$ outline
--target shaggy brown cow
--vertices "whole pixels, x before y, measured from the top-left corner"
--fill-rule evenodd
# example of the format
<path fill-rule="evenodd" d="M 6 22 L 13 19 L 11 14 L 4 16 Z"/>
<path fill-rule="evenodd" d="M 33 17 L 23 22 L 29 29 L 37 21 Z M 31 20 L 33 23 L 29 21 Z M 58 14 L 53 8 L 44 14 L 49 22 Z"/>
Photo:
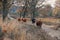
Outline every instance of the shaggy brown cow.
<path fill-rule="evenodd" d="M 21 21 L 21 18 L 18 18 L 18 21 Z"/>
<path fill-rule="evenodd" d="M 37 21 L 36 24 L 38 27 L 39 28 L 41 28 L 42 24 L 42 22 L 41 21 Z"/>
<path fill-rule="evenodd" d="M 3 28 L 2 32 L 5 33 L 8 31 L 4 28 L 7 26 L 3 25 L 4 29 Z"/>
<path fill-rule="evenodd" d="M 28 20 L 26 18 L 22 18 L 22 21 L 25 22 Z"/>

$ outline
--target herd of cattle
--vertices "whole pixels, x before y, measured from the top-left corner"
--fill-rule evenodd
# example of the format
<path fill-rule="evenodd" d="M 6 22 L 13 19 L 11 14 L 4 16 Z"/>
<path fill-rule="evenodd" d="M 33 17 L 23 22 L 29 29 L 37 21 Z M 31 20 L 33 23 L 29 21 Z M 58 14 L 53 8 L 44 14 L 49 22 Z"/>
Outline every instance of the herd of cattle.
<path fill-rule="evenodd" d="M 42 21 L 38 21 L 35 19 L 31 19 L 31 20 L 33 24 L 36 23 L 37 27 L 38 25 L 40 29 L 42 25 Z M 27 19 L 25 18 L 18 18 L 19 23 L 20 21 L 27 22 Z"/>

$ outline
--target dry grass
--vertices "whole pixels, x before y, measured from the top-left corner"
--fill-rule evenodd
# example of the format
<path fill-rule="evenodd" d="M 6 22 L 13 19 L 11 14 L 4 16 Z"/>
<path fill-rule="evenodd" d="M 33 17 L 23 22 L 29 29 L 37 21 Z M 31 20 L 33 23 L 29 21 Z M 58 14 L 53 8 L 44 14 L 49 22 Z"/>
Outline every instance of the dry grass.
<path fill-rule="evenodd" d="M 0 25 L 2 26 L 3 23 L 2 18 L 1 16 L 0 18 Z"/>
<path fill-rule="evenodd" d="M 1 25 L 3 30 L 7 30 L 7 33 L 5 33 L 5 37 L 7 37 L 7 39 L 5 39 L 6 40 L 8 39 L 9 40 L 8 38 L 12 39 L 13 40 L 55 40 L 57 39 L 53 38 L 46 34 L 47 33 L 43 30 L 39 30 L 39 28 L 34 26 L 35 25 L 26 25 L 24 22 L 23 24 L 18 22 L 15 18 L 14 20 L 9 20 L 11 21 L 8 20 L 3 23 L 1 19 L 0 22 L 1 20 L 0 25 Z"/>
<path fill-rule="evenodd" d="M 41 20 L 43 22 L 55 24 L 60 24 L 60 19 L 50 18 L 38 18 L 38 20 Z"/>

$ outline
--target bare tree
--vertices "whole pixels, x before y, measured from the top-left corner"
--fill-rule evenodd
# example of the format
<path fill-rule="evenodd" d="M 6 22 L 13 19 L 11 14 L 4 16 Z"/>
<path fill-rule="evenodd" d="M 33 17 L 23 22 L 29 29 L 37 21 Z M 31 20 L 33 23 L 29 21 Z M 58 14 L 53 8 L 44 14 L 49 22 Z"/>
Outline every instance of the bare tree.
<path fill-rule="evenodd" d="M 40 9 L 42 6 L 44 5 L 42 5 L 45 0 L 28 0 L 24 0 L 25 4 L 24 8 L 23 6 L 23 12 L 22 10 L 23 14 L 23 18 L 25 18 L 25 17 L 28 12 L 28 8 L 31 9 L 29 11 L 32 10 L 31 13 L 33 19 L 35 17 L 36 7 L 37 3 L 40 1 L 40 6 L 41 4 Z M 9 8 L 13 5 L 11 4 L 15 4 L 13 2 L 16 0 L 4 0 L 2 1 L 3 5 L 3 21 L 5 19 L 8 13 Z M 23 0 L 17 0 L 15 1 L 21 2 Z"/>
<path fill-rule="evenodd" d="M 7 10 L 7 0 L 3 0 L 2 2 L 3 6 L 3 21 L 7 15 L 8 11 Z"/>
<path fill-rule="evenodd" d="M 9 12 L 10 7 L 13 5 L 15 0 L 2 0 L 3 12 L 3 22 L 7 16 Z"/>
<path fill-rule="evenodd" d="M 28 11 L 30 11 L 30 12 L 32 16 L 32 18 L 35 18 L 36 6 L 39 1 L 41 3 L 38 5 L 41 5 L 40 8 L 43 6 L 44 5 L 42 5 L 45 0 L 25 0 L 25 5 L 23 11 L 24 9 L 24 13 L 23 17 L 25 17 Z M 29 7 L 29 10 L 28 9 Z"/>

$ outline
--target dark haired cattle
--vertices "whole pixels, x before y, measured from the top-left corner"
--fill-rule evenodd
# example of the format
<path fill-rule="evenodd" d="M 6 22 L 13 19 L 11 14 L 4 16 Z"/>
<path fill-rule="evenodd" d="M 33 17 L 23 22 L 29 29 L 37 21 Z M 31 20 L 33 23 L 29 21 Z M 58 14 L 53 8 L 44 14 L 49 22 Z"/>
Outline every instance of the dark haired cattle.
<path fill-rule="evenodd" d="M 38 27 L 39 28 L 41 28 L 42 24 L 42 22 L 41 21 L 37 21 L 36 24 Z"/>
<path fill-rule="evenodd" d="M 26 18 L 22 18 L 22 21 L 25 22 L 28 20 Z"/>
<path fill-rule="evenodd" d="M 21 21 L 21 18 L 18 18 L 18 21 Z"/>
<path fill-rule="evenodd" d="M 32 19 L 32 23 L 35 23 L 35 19 Z"/>

